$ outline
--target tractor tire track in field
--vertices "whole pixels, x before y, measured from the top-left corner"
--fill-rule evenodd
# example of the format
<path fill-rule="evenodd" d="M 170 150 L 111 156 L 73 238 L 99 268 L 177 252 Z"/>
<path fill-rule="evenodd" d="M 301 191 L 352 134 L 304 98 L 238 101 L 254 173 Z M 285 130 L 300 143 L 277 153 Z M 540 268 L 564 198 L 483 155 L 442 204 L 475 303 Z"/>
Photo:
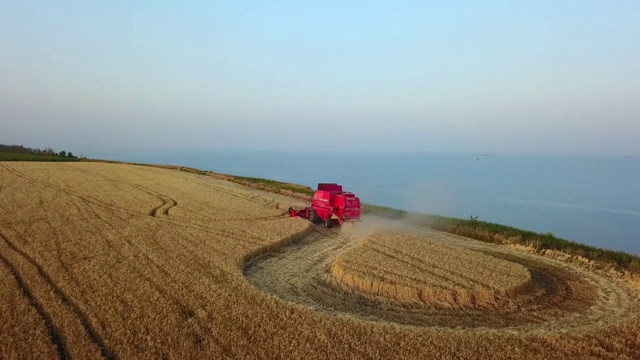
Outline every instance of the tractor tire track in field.
<path fill-rule="evenodd" d="M 4 182 L 5 182 L 4 175 L 5 168 L 4 167 L 0 167 L 0 195 L 1 195 L 5 185 Z"/>
<path fill-rule="evenodd" d="M 140 216 L 141 214 L 126 208 L 111 204 L 95 198 L 89 195 L 76 191 L 70 190 L 42 180 L 28 176 L 16 170 L 4 165 L 0 165 L 0 166 L 15 175 L 28 181 L 34 182 L 39 184 L 62 192 L 66 194 L 78 197 L 86 201 L 108 209 L 122 212 L 131 215 Z M 125 184 L 133 187 L 157 198 L 163 203 L 151 209 L 148 214 L 149 216 L 156 217 L 161 214 L 167 216 L 170 210 L 178 205 L 177 200 L 138 184 L 118 180 L 109 178 L 102 175 L 98 175 L 107 180 Z M 93 175 L 97 174 L 91 173 Z"/>
<path fill-rule="evenodd" d="M 157 217 L 160 215 L 168 216 L 171 209 L 179 205 L 175 199 L 142 185 L 127 181 L 109 178 L 103 175 L 99 174 L 98 175 L 107 180 L 126 185 L 130 186 L 135 188 L 159 199 L 163 203 L 149 210 L 149 215 L 153 217 Z"/>
<path fill-rule="evenodd" d="M 172 293 L 171 284 L 175 289 L 179 288 L 184 292 L 188 292 L 190 297 L 196 299 L 206 302 L 207 300 L 203 295 L 193 291 L 186 287 L 180 285 L 179 280 L 175 278 L 173 274 L 165 268 L 164 264 L 153 258 L 144 247 L 127 237 L 123 236 L 122 239 L 141 256 L 146 260 L 148 264 L 163 275 L 165 281 L 161 284 L 148 275 L 149 270 L 141 266 L 133 266 L 135 274 L 145 281 L 159 294 L 170 301 L 180 312 L 181 316 L 187 318 L 191 318 L 192 311 L 189 306 Z M 103 223 L 105 227 L 117 232 L 119 230 L 115 227 L 94 208 L 92 204 L 80 199 L 89 210 L 92 216 Z M 106 237 L 102 236 L 103 240 L 108 244 L 111 250 L 119 255 L 122 260 L 126 258 L 119 249 L 119 247 Z M 199 258 L 195 257 L 189 259 L 190 262 L 200 262 Z M 94 226 L 97 233 L 100 233 L 100 227 Z M 155 243 L 159 247 L 163 247 L 163 244 Z M 177 221 L 175 225 L 184 225 Z M 224 274 L 217 273 L 218 276 L 224 276 Z M 203 263 L 203 267 L 208 266 Z M 200 232 L 204 229 L 198 229 Z M 215 271 L 214 267 L 211 271 Z M 80 205 L 76 204 L 77 208 Z"/>
<path fill-rule="evenodd" d="M 175 281 L 171 273 L 164 268 L 161 264 L 150 256 L 144 248 L 132 241 L 126 236 L 119 237 L 132 248 L 136 249 L 137 253 L 141 256 L 152 266 L 166 277 L 165 279 L 171 279 L 171 281 Z M 142 268 L 134 267 L 136 275 L 143 279 L 160 294 L 169 299 L 181 308 L 185 307 L 177 298 L 170 293 L 160 284 L 152 279 Z M 92 208 L 90 203 L 85 202 L 85 206 L 89 208 L 95 218 L 101 221 L 105 226 L 113 231 L 117 231 L 117 228 L 99 214 L 96 210 Z M 121 259 L 125 259 L 126 257 L 119 249 L 119 247 L 115 245 L 106 237 L 102 236 L 103 240 L 107 243 L 114 253 L 117 253 Z M 94 226 L 96 232 L 100 232 L 100 228 L 98 226 Z"/>
<path fill-rule="evenodd" d="M 143 185 L 136 183 L 119 179 L 111 178 L 102 174 L 96 173 L 91 173 L 81 169 L 79 171 L 92 175 L 96 175 L 101 177 L 105 180 L 133 187 L 157 198 L 161 201 L 161 204 L 153 208 L 149 211 L 149 215 L 153 217 L 159 217 L 159 215 L 170 215 L 170 210 L 179 205 L 177 200 Z M 219 192 L 247 201 L 255 203 L 264 206 L 269 206 L 270 203 L 256 199 L 256 197 L 243 195 L 208 182 L 187 178 L 181 178 L 182 180 Z M 242 218 L 224 219 L 224 221 L 234 221 L 238 222 L 250 220 L 265 220 L 278 219 L 286 215 L 288 216 L 288 212 L 284 210 L 280 209 L 276 206 L 282 214 L 260 217 Z"/>
<path fill-rule="evenodd" d="M 61 336 L 57 328 L 52 321 L 51 317 L 38 301 L 26 283 L 22 278 L 16 267 L 11 264 L 11 262 L 0 253 L 0 262 L 6 266 L 20 291 L 26 298 L 28 302 L 35 310 L 37 314 L 42 320 L 46 329 L 49 339 L 55 348 L 59 359 L 68 359 L 69 355 Z"/>
<path fill-rule="evenodd" d="M 452 235 L 423 229 L 411 229 L 422 234 L 428 239 L 444 246 L 457 246 L 518 263 L 529 270 L 532 278 L 531 285 L 525 293 L 499 302 L 499 306 L 474 308 L 455 306 L 442 307 L 431 304 L 414 304 L 400 303 L 390 298 L 362 293 L 348 289 L 330 274 L 329 270 L 334 257 L 354 246 L 361 246 L 356 238 L 341 234 L 336 230 L 329 230 L 313 225 L 314 231 L 304 239 L 284 247 L 273 253 L 266 254 L 245 265 L 244 274 L 248 281 L 260 290 L 280 298 L 331 316 L 349 316 L 361 320 L 440 329 L 451 331 L 505 331 L 540 332 L 590 331 L 624 321 L 634 314 L 638 306 L 626 285 L 571 264 L 508 248 L 477 242 Z"/>
<path fill-rule="evenodd" d="M 153 217 L 157 217 L 160 215 L 168 216 L 170 210 L 178 205 L 178 202 L 174 199 L 165 195 L 159 193 L 155 193 L 148 189 L 142 186 L 138 185 L 130 184 L 132 186 L 146 192 L 151 195 L 156 196 L 163 203 L 155 207 L 148 214 Z"/>
<path fill-rule="evenodd" d="M 79 170 L 88 174 L 99 176 L 106 180 L 134 187 L 148 194 L 158 198 L 162 203 L 152 209 L 149 213 L 150 216 L 156 217 L 160 214 L 165 215 L 169 215 L 169 211 L 178 205 L 177 200 L 159 192 L 139 184 L 125 180 L 111 178 L 102 174 L 85 172 L 85 170 Z M 252 202 L 260 205 L 269 207 L 273 206 L 274 202 L 262 200 L 254 195 L 245 195 L 216 185 L 212 183 L 186 177 L 180 179 L 203 187 L 235 197 L 242 200 Z M 233 221 L 238 222 L 254 220 L 268 220 L 279 219 L 285 216 L 289 216 L 287 211 L 278 207 L 279 203 L 275 202 L 275 206 L 281 213 L 277 215 L 270 215 L 259 217 L 240 218 L 224 219 L 225 222 Z"/>
<path fill-rule="evenodd" d="M 178 201 L 157 191 L 150 189 L 150 188 L 133 182 L 120 179 L 112 178 L 96 172 L 90 172 L 84 169 L 73 168 L 73 169 L 92 176 L 98 176 L 107 181 L 128 186 L 130 186 L 159 199 L 162 203 L 160 205 L 153 207 L 149 212 L 149 216 L 156 217 L 161 214 L 167 216 L 172 208 L 178 206 Z"/>
<path fill-rule="evenodd" d="M 32 177 L 26 175 L 1 163 L 0 166 L 17 176 L 28 181 L 47 187 L 61 192 L 71 196 L 76 196 L 86 201 L 105 208 L 132 216 L 144 216 L 142 214 L 123 207 L 108 203 L 77 191 L 70 190 L 48 182 Z"/>
<path fill-rule="evenodd" d="M 2 233 L 0 233 L 0 237 L 7 246 L 34 267 L 42 280 L 51 288 L 53 292 L 69 310 L 70 312 L 74 314 L 87 334 L 89 338 L 99 350 L 102 357 L 106 359 L 114 359 L 114 357 L 90 322 L 88 317 L 74 301 L 68 297 L 64 291 L 57 285 L 43 268 L 29 255 L 19 248 Z M 64 350 L 65 356 L 62 358 L 69 358 L 66 350 Z M 6 257 L 3 261 L 9 266 Z M 60 333 L 55 334 L 60 339 Z M 20 281 L 25 289 L 24 282 Z M 31 297 L 35 300 L 31 292 Z M 40 310 L 44 311 L 40 305 Z M 65 349 L 64 344 L 62 348 Z"/>

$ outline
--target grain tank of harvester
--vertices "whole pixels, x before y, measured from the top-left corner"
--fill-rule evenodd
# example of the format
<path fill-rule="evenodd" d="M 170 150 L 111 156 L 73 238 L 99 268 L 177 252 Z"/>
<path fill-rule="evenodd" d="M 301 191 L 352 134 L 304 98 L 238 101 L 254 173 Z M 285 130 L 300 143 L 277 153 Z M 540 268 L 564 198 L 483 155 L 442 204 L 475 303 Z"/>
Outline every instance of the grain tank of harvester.
<path fill-rule="evenodd" d="M 309 220 L 315 224 L 324 223 L 327 228 L 331 228 L 334 223 L 341 225 L 345 222 L 356 221 L 360 219 L 361 206 L 359 198 L 352 193 L 343 191 L 342 186 L 335 183 L 319 183 L 312 199 L 311 206 L 301 210 L 296 210 L 289 208 L 290 217 L 301 217 Z"/>

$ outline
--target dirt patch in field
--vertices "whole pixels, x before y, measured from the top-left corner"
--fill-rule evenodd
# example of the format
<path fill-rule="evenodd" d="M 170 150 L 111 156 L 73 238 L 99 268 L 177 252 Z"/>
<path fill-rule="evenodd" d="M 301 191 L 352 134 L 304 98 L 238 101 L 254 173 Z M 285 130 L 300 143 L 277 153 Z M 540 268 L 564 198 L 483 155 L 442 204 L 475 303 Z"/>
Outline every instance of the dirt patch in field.
<path fill-rule="evenodd" d="M 333 260 L 340 254 L 349 254 L 349 250 L 363 245 L 359 237 L 369 232 L 361 229 L 331 230 L 315 227 L 315 231 L 298 242 L 256 259 L 245 267 L 244 273 L 249 282 L 263 291 L 287 301 L 333 316 L 346 316 L 366 321 L 393 323 L 412 326 L 481 331 L 516 330 L 520 332 L 585 330 L 621 322 L 634 314 L 637 307 L 632 290 L 621 282 L 574 265 L 505 247 L 483 243 L 436 231 L 414 228 L 394 228 L 398 233 L 409 232 L 422 237 L 431 244 L 440 244 L 502 259 L 525 267 L 532 274 L 531 287 L 514 297 L 504 299 L 493 307 L 481 306 L 475 307 L 451 305 L 447 306 L 426 303 L 414 304 L 398 301 L 392 297 L 375 295 L 354 290 L 331 275 L 330 270 Z"/>

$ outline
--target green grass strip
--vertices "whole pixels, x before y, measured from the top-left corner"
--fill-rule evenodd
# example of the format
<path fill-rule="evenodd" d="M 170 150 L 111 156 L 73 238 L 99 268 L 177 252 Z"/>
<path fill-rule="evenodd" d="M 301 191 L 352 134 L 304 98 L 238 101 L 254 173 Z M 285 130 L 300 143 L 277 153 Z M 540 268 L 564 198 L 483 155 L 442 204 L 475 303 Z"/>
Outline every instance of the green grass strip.
<path fill-rule="evenodd" d="M 0 152 L 0 161 L 26 161 L 49 162 L 65 162 L 80 161 L 81 159 L 77 158 L 73 158 L 56 155 L 35 154 L 27 153 L 12 153 Z"/>

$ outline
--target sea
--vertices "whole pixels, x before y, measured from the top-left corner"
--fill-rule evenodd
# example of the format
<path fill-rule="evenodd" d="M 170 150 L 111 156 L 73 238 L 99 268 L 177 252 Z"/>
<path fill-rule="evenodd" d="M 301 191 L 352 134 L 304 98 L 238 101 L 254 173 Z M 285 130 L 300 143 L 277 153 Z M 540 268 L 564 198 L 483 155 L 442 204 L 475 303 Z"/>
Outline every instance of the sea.
<path fill-rule="evenodd" d="M 363 202 L 416 212 L 464 218 L 476 217 L 480 220 L 512 226 L 541 233 L 551 232 L 558 237 L 598 247 L 640 255 L 640 157 L 628 156 L 596 156 L 488 154 L 402 153 L 310 153 L 292 149 L 288 151 L 253 152 L 249 151 L 210 151 L 130 152 L 126 154 L 97 154 L 109 159 L 144 163 L 180 165 L 229 174 L 264 178 L 307 185 L 314 189 L 319 182 L 335 182 L 343 185 L 345 190 L 354 192 Z"/>

